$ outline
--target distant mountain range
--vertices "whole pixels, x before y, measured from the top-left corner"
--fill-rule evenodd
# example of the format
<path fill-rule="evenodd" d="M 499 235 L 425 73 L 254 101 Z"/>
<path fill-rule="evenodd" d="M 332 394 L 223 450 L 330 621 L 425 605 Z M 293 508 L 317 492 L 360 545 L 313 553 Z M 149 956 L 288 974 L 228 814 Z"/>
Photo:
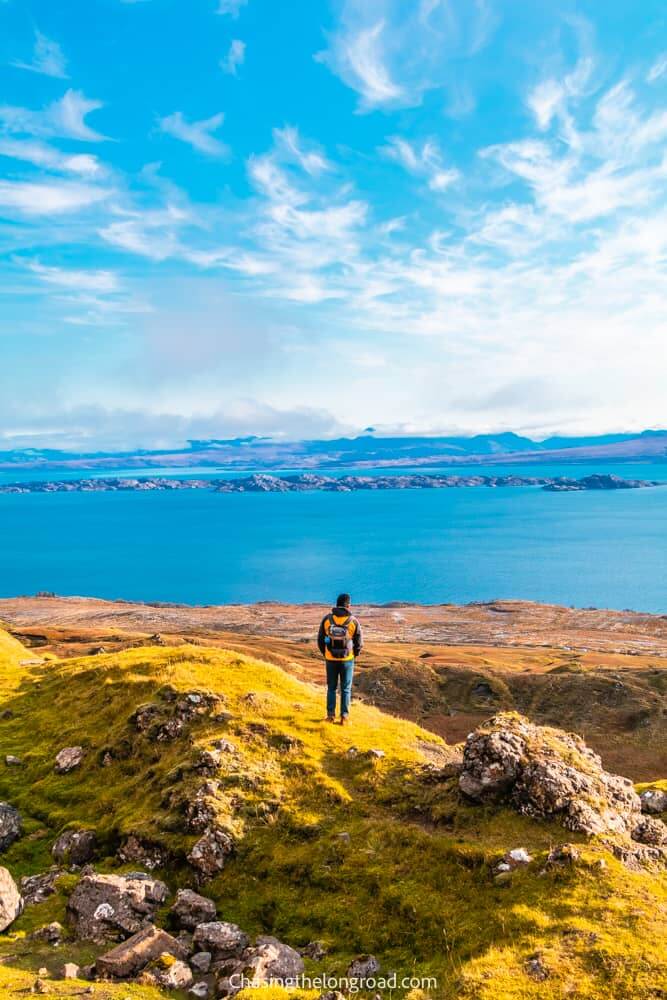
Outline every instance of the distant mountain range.
<path fill-rule="evenodd" d="M 0 470 L 40 469 L 47 470 L 76 470 L 153 469 L 159 467 L 184 467 L 201 468 L 226 467 L 240 470 L 259 469 L 319 469 L 389 467 L 464 464 L 510 464 L 516 462 L 574 462 L 638 460 L 667 461 L 667 430 L 647 430 L 642 432 L 579 437 L 554 436 L 542 441 L 536 441 L 510 432 L 466 437 L 378 437 L 370 430 L 358 437 L 326 440 L 284 441 L 255 437 L 190 441 L 186 448 L 176 449 L 78 453 L 47 449 L 15 450 L 0 452 Z"/>

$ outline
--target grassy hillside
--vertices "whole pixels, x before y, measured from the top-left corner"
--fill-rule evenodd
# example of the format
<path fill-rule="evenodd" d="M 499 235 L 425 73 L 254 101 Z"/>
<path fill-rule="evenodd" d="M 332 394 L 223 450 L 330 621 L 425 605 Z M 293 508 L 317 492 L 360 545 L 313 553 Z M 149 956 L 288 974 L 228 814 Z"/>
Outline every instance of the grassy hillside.
<path fill-rule="evenodd" d="M 276 666 L 233 653 L 196 647 L 146 648 L 66 661 L 20 664 L 26 654 L 0 632 L 0 680 L 3 711 L 12 715 L 0 721 L 0 762 L 9 753 L 22 759 L 23 767 L 0 767 L 0 797 L 19 808 L 26 831 L 2 858 L 15 877 L 47 869 L 54 838 L 68 825 L 95 828 L 100 846 L 98 870 L 128 870 L 142 865 L 117 861 L 118 849 L 131 834 L 167 859 L 161 874 L 172 888 L 195 884 L 186 856 L 199 835 L 187 826 L 193 803 L 205 793 L 217 820 L 236 840 L 236 855 L 203 890 L 217 901 L 220 918 L 237 922 L 250 933 L 271 933 L 296 947 L 318 939 L 330 950 L 324 962 L 306 966 L 312 972 L 342 973 L 353 956 L 370 951 L 381 960 L 383 971 L 437 977 L 438 987 L 427 992 L 430 998 L 492 1000 L 629 997 L 656 1000 L 666 988 L 663 941 L 667 941 L 667 879 L 664 872 L 629 872 L 600 845 L 585 845 L 575 867 L 545 866 L 550 847 L 577 839 L 558 826 L 537 823 L 503 809 L 463 804 L 452 780 L 428 781 L 428 767 L 445 765 L 456 753 L 430 732 L 365 705 L 354 705 L 353 725 L 346 730 L 323 722 L 322 690 L 287 675 Z M 27 970 L 54 963 L 53 955 L 24 937 L 35 927 L 64 916 L 65 900 L 77 877 L 63 876 L 57 895 L 27 911 L 0 940 L 6 964 L 0 965 L 0 990 L 10 997 L 35 979 Z M 494 882 L 492 867 L 510 848 L 525 847 L 535 860 L 504 886 Z M 222 738 L 233 745 L 222 754 L 216 792 L 208 794 L 200 754 Z M 53 772 L 56 752 L 68 745 L 81 745 L 86 753 L 81 767 L 64 776 Z M 173 740 L 164 737 L 188 694 L 200 696 L 207 710 L 193 713 Z M 95 996 L 155 998 L 160 993 L 139 986 L 94 986 Z M 70 956 L 84 960 L 90 953 L 73 942 L 60 948 L 57 965 Z"/>

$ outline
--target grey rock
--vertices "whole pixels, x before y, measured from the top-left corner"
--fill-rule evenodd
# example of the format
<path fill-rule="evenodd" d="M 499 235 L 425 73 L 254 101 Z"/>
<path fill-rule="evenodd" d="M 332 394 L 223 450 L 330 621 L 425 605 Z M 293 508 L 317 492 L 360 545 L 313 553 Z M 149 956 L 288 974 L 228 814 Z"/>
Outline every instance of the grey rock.
<path fill-rule="evenodd" d="M 203 880 L 212 878 L 222 870 L 228 858 L 234 852 L 234 840 L 228 832 L 214 826 L 207 829 L 202 836 L 195 844 L 187 856 L 189 862 Z"/>
<path fill-rule="evenodd" d="M 165 884 L 143 873 L 131 873 L 127 876 L 91 874 L 82 878 L 71 895 L 66 909 L 77 939 L 98 941 L 123 939 L 135 934 L 151 921 L 157 909 L 167 898 L 168 890 Z"/>
<path fill-rule="evenodd" d="M 5 851 L 22 835 L 22 823 L 19 811 L 7 802 L 0 802 L 0 853 Z"/>
<path fill-rule="evenodd" d="M 74 746 L 72 747 L 66 747 L 60 750 L 55 759 L 54 771 L 59 774 L 65 774 L 79 767 L 83 759 L 84 753 L 82 746 Z"/>
<path fill-rule="evenodd" d="M 208 983 L 202 981 L 197 983 L 196 983 L 188 990 L 188 994 L 200 1000 L 204 1000 L 209 996 L 210 990 Z"/>
<path fill-rule="evenodd" d="M 191 967 L 199 974 L 208 974 L 212 961 L 212 956 L 211 952 L 205 951 L 200 951 L 193 955 L 190 960 Z"/>
<path fill-rule="evenodd" d="M 179 927 L 193 930 L 200 924 L 215 921 L 216 913 L 216 905 L 213 900 L 199 894 L 190 889 L 180 889 L 177 893 L 175 902 L 171 908 L 170 913 Z"/>
<path fill-rule="evenodd" d="M 244 957 L 246 975 L 256 983 L 271 981 L 282 982 L 287 985 L 297 979 L 304 971 L 304 961 L 300 954 L 294 949 L 271 936 L 259 936 L 254 947 L 248 950 Z"/>
<path fill-rule="evenodd" d="M 23 902 L 20 894 L 15 882 L 10 873 L 6 868 L 0 866 L 0 931 L 6 930 L 20 914 L 23 908 Z"/>
<path fill-rule="evenodd" d="M 57 868 L 53 868 L 46 872 L 22 877 L 20 881 L 20 890 L 26 906 L 41 903 L 56 891 L 55 883 L 59 876 L 63 874 L 62 869 Z"/>
<path fill-rule="evenodd" d="M 80 967 L 75 963 L 69 962 L 64 964 L 61 974 L 63 979 L 76 979 L 80 978 Z"/>
<path fill-rule="evenodd" d="M 44 942 L 50 944 L 56 945 L 60 944 L 64 936 L 64 928 L 59 922 L 55 921 L 35 930 L 29 935 L 30 939 Z"/>
<path fill-rule="evenodd" d="M 227 958 L 240 957 L 249 944 L 249 938 L 236 924 L 222 921 L 213 921 L 199 924 L 195 930 L 193 940 L 196 949 L 211 953 L 215 961 Z"/>
<path fill-rule="evenodd" d="M 311 959 L 315 961 L 320 961 L 329 953 L 321 941 L 310 941 L 305 947 L 299 949 L 300 953 L 303 957 Z"/>
<path fill-rule="evenodd" d="M 122 844 L 117 853 L 119 860 L 124 863 L 137 863 L 150 871 L 167 866 L 169 859 L 169 851 L 161 845 L 151 841 L 144 840 L 131 833 Z"/>
<path fill-rule="evenodd" d="M 363 955 L 354 959 L 348 967 L 346 974 L 348 978 L 362 982 L 365 980 L 374 976 L 380 971 L 380 964 L 374 955 Z"/>
<path fill-rule="evenodd" d="M 5 762 L 7 766 L 14 767 L 19 767 L 23 765 L 22 759 L 14 755 L 8 754 L 5 758 Z"/>
<path fill-rule="evenodd" d="M 52 855 L 55 861 L 59 864 L 79 866 L 86 864 L 94 858 L 97 847 L 96 833 L 92 830 L 86 829 L 70 829 L 62 832 L 52 846 Z"/>
<path fill-rule="evenodd" d="M 107 978 L 124 979 L 136 975 L 150 963 L 157 960 L 163 955 L 169 955 L 182 963 L 186 956 L 179 942 L 165 931 L 149 925 L 97 959 L 96 968 L 99 975 Z"/>
<path fill-rule="evenodd" d="M 655 814 L 667 812 L 667 792 L 657 789 L 646 789 L 640 793 L 642 813 Z"/>
<path fill-rule="evenodd" d="M 189 966 L 183 960 L 177 960 L 166 965 L 162 968 L 158 967 L 153 969 L 153 974 L 155 978 L 157 985 L 165 989 L 180 990 L 187 989 L 193 982 L 193 974 Z"/>

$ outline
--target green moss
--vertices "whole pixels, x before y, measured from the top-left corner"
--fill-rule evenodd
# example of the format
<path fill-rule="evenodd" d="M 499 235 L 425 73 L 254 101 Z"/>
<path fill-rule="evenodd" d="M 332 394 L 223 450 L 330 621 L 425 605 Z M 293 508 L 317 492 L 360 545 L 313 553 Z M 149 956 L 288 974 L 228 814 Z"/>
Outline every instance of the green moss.
<path fill-rule="evenodd" d="M 199 752 L 223 736 L 237 751 L 222 754 L 219 791 L 212 796 L 217 819 L 237 837 L 237 855 L 204 890 L 217 901 L 221 917 L 238 923 L 251 934 L 272 933 L 296 947 L 321 939 L 331 952 L 323 964 L 308 963 L 309 971 L 343 973 L 355 954 L 376 953 L 385 971 L 438 978 L 438 988 L 427 990 L 428 998 L 492 1000 L 630 997 L 647 1000 L 663 974 L 667 933 L 667 884 L 663 873 L 630 873 L 599 845 L 584 846 L 581 860 L 571 869 L 545 865 L 550 847 L 576 838 L 556 825 L 537 823 L 507 810 L 463 804 L 452 781 L 429 785 L 419 778 L 426 760 L 422 745 L 438 746 L 444 759 L 454 753 L 429 732 L 360 703 L 353 707 L 353 724 L 345 729 L 324 723 L 321 689 L 297 681 L 274 666 L 222 651 L 182 646 L 177 649 L 134 649 L 118 654 L 19 668 L 16 657 L 5 700 L 14 717 L 0 722 L 0 756 L 13 752 L 24 759 L 23 769 L 0 768 L 0 797 L 17 804 L 25 818 L 26 835 L 5 854 L 5 863 L 16 875 L 46 868 L 53 839 L 68 824 L 95 828 L 106 859 L 97 867 L 123 870 L 113 859 L 118 846 L 129 833 L 141 835 L 170 853 L 168 871 L 161 873 L 172 887 L 194 884 L 184 857 L 197 835 L 186 831 L 183 809 L 206 779 L 195 770 Z M 139 705 L 154 704 L 158 725 L 171 715 L 175 698 L 195 689 L 223 698 L 216 710 L 193 718 L 174 742 L 158 742 L 155 729 L 140 733 L 132 719 Z M 0 989 L 21 981 L 20 963 L 36 953 L 24 937 L 34 927 L 64 917 L 69 875 L 47 903 L 29 909 L 0 942 L 0 952 L 15 955 L 21 940 L 29 951 L 0 970 Z M 494 884 L 492 866 L 506 850 L 524 846 L 536 860 L 503 888 Z M 52 762 L 63 745 L 83 745 L 84 763 L 68 775 L 55 775 Z M 154 998 L 159 991 L 125 986 L 98 995 Z M 528 962 L 538 952 L 550 976 L 542 982 L 531 978 Z M 304 994 L 252 990 L 252 1000 L 282 1000 Z M 381 759 L 364 756 L 370 748 L 385 751 Z"/>

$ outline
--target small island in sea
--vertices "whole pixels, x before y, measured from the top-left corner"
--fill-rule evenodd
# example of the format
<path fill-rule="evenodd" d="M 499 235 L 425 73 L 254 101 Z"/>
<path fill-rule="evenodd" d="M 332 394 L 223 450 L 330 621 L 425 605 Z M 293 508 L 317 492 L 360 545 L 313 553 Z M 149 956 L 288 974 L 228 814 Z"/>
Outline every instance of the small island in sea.
<path fill-rule="evenodd" d="M 634 489 L 661 486 L 661 482 L 649 480 L 626 479 L 610 474 L 593 474 L 577 479 L 566 477 L 540 477 L 513 475 L 456 475 L 418 474 L 361 476 L 354 475 L 330 476 L 312 473 L 303 473 L 281 477 L 263 473 L 257 473 L 246 477 L 226 479 L 216 478 L 95 478 L 24 482 L 0 485 L 0 493 L 120 492 L 125 491 L 138 492 L 200 489 L 220 493 L 279 493 L 316 491 L 343 492 L 374 490 L 467 488 L 538 487 L 549 492 L 561 492 Z"/>

